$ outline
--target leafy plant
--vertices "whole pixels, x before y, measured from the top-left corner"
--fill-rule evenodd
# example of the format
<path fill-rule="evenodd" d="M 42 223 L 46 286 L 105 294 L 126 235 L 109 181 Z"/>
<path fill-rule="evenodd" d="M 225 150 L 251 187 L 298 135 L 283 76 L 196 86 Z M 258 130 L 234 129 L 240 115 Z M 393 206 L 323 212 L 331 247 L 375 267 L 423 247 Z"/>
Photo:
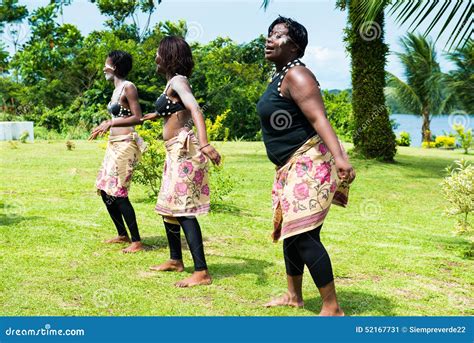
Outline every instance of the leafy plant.
<path fill-rule="evenodd" d="M 464 150 L 464 154 L 468 154 L 468 151 L 472 144 L 472 129 L 466 130 L 465 129 L 463 125 L 454 125 L 454 130 L 455 130 L 457 134 L 457 138 L 461 146 Z"/>
<path fill-rule="evenodd" d="M 27 139 L 28 141 L 29 136 L 29 132 L 26 130 L 24 131 L 23 131 L 19 138 L 20 142 L 22 143 L 26 143 Z"/>
<path fill-rule="evenodd" d="M 441 185 L 443 193 L 448 204 L 448 206 L 444 212 L 449 216 L 457 216 L 456 231 L 461 234 L 468 233 L 472 233 L 472 226 L 468 220 L 468 215 L 474 211 L 474 166 L 470 163 L 462 159 L 463 160 L 454 161 L 455 166 L 447 166 L 446 171 L 450 174 L 443 181 Z"/>
<path fill-rule="evenodd" d="M 400 136 L 396 140 L 398 146 L 410 146 L 411 142 L 411 138 L 409 133 L 404 131 L 402 131 L 401 133 L 400 131 Z"/>

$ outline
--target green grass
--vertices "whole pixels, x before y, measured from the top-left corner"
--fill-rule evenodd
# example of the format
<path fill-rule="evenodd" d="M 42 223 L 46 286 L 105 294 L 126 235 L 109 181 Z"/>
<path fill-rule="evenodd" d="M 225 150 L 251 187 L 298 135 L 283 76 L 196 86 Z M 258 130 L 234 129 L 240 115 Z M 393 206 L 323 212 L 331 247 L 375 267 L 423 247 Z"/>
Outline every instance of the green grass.
<path fill-rule="evenodd" d="M 121 254 L 120 246 L 103 244 L 103 240 L 114 235 L 115 231 L 101 200 L 95 193 L 94 181 L 104 153 L 97 142 L 75 141 L 76 150 L 67 152 L 64 141 L 21 144 L 15 150 L 7 142 L 0 142 L 0 301 L 1 315 L 280 315 L 293 316 L 318 314 L 321 303 L 317 290 L 307 272 L 304 282 L 305 309 L 278 308 L 265 310 L 261 304 L 284 291 L 286 285 L 282 246 L 271 242 L 271 190 L 274 168 L 267 159 L 261 142 L 238 142 L 216 143 L 226 160 L 225 168 L 233 173 L 238 182 L 233 193 L 210 214 L 200 218 L 209 266 L 215 281 L 211 286 L 177 290 L 173 282 L 193 272 L 189 251 L 184 251 L 186 272 L 181 274 L 149 272 L 148 267 L 169 258 L 162 220 L 153 211 L 154 203 L 147 200 L 145 187 L 134 184 L 130 193 L 144 242 L 152 246 L 151 251 L 130 255 Z M 399 148 L 396 164 L 352 159 L 358 176 L 351 189 L 348 209 L 333 207 L 324 225 L 322 239 L 331 256 L 340 304 L 347 315 L 473 315 L 473 261 L 464 255 L 470 246 L 467 240 L 453 235 L 454 220 L 442 215 L 444 204 L 439 185 L 445 173 L 444 168 L 454 160 L 465 156 L 459 151 L 424 150 L 415 148 Z"/>

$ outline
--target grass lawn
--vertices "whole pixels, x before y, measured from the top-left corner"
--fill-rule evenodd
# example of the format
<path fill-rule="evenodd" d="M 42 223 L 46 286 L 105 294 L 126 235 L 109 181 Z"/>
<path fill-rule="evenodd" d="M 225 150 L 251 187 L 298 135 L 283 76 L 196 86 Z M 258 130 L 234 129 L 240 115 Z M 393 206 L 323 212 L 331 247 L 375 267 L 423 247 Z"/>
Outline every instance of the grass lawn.
<path fill-rule="evenodd" d="M 177 290 L 172 284 L 193 272 L 190 251 L 184 251 L 186 271 L 182 274 L 149 272 L 148 267 L 169 258 L 163 223 L 153 210 L 154 201 L 147 200 L 145 187 L 134 184 L 130 194 L 144 242 L 152 247 L 150 251 L 129 255 L 120 253 L 121 246 L 104 244 L 102 240 L 114 236 L 115 230 L 100 197 L 95 194 L 94 181 L 104 153 L 97 142 L 76 141 L 76 150 L 66 151 L 65 141 L 39 141 L 33 144 L 19 144 L 15 150 L 6 142 L 0 142 L 0 315 L 236 315 L 306 316 L 318 314 L 321 303 L 317 290 L 307 272 L 304 282 L 305 309 L 278 308 L 264 309 L 261 304 L 286 290 L 285 270 L 281 244 L 271 242 L 271 188 L 274 170 L 261 142 L 229 142 L 216 144 L 225 159 L 225 168 L 233 173 L 238 182 L 233 192 L 213 213 L 200 219 L 209 266 L 214 282 L 211 286 Z M 444 168 L 454 160 L 465 156 L 459 151 L 424 150 L 417 148 L 400 148 L 394 164 L 352 159 L 358 177 L 350 190 L 349 208 L 332 207 L 321 234 L 332 261 L 340 304 L 347 315 L 429 315 L 473 315 L 473 261 L 464 254 L 471 247 L 467 240 L 453 235 L 454 220 L 442 215 L 444 204 L 439 185 L 445 173 Z"/>

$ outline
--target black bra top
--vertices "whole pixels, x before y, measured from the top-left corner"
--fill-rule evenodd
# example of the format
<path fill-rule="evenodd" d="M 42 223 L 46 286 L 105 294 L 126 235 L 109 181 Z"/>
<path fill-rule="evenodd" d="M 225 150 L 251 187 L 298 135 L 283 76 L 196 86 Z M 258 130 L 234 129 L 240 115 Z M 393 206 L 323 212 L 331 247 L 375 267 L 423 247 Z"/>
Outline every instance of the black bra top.
<path fill-rule="evenodd" d="M 131 110 L 123 106 L 118 102 L 116 102 L 112 103 L 112 101 L 108 104 L 107 108 L 108 112 L 115 118 L 122 117 L 124 117 L 132 115 Z M 118 98 L 120 100 L 123 90 L 125 87 L 125 83 Z"/>
<path fill-rule="evenodd" d="M 171 100 L 166 93 L 170 85 L 170 81 L 164 91 L 157 99 L 155 102 L 155 110 L 156 114 L 163 116 L 166 116 L 174 113 L 180 111 L 187 109 L 181 101 L 177 101 L 177 102 Z"/>

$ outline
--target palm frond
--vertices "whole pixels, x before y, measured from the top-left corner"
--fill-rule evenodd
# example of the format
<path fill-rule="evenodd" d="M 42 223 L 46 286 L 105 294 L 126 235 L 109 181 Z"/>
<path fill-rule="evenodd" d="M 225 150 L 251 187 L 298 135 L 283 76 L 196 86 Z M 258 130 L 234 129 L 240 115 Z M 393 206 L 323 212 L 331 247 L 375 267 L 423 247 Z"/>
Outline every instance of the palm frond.
<path fill-rule="evenodd" d="M 387 76 L 387 84 L 386 91 L 387 95 L 391 96 L 397 99 L 397 100 L 403 108 L 414 114 L 421 115 L 422 111 L 422 103 L 420 99 L 412 87 L 399 78 L 395 75 L 389 72 L 386 72 Z"/>
<path fill-rule="evenodd" d="M 474 3 L 470 0 L 458 0 L 454 1 L 450 0 L 445 1 L 433 0 L 418 0 L 414 1 L 398 0 L 393 0 L 389 12 L 390 15 L 396 15 L 395 21 L 402 25 L 406 22 L 410 22 L 409 30 L 415 31 L 422 23 L 427 23 L 428 25 L 424 33 L 424 37 L 437 28 L 438 34 L 435 40 L 436 41 L 446 32 L 448 36 L 445 48 L 449 45 L 448 50 L 464 46 L 472 33 L 473 27 L 472 17 L 474 9 Z M 363 0 L 367 2 L 372 0 Z"/>

